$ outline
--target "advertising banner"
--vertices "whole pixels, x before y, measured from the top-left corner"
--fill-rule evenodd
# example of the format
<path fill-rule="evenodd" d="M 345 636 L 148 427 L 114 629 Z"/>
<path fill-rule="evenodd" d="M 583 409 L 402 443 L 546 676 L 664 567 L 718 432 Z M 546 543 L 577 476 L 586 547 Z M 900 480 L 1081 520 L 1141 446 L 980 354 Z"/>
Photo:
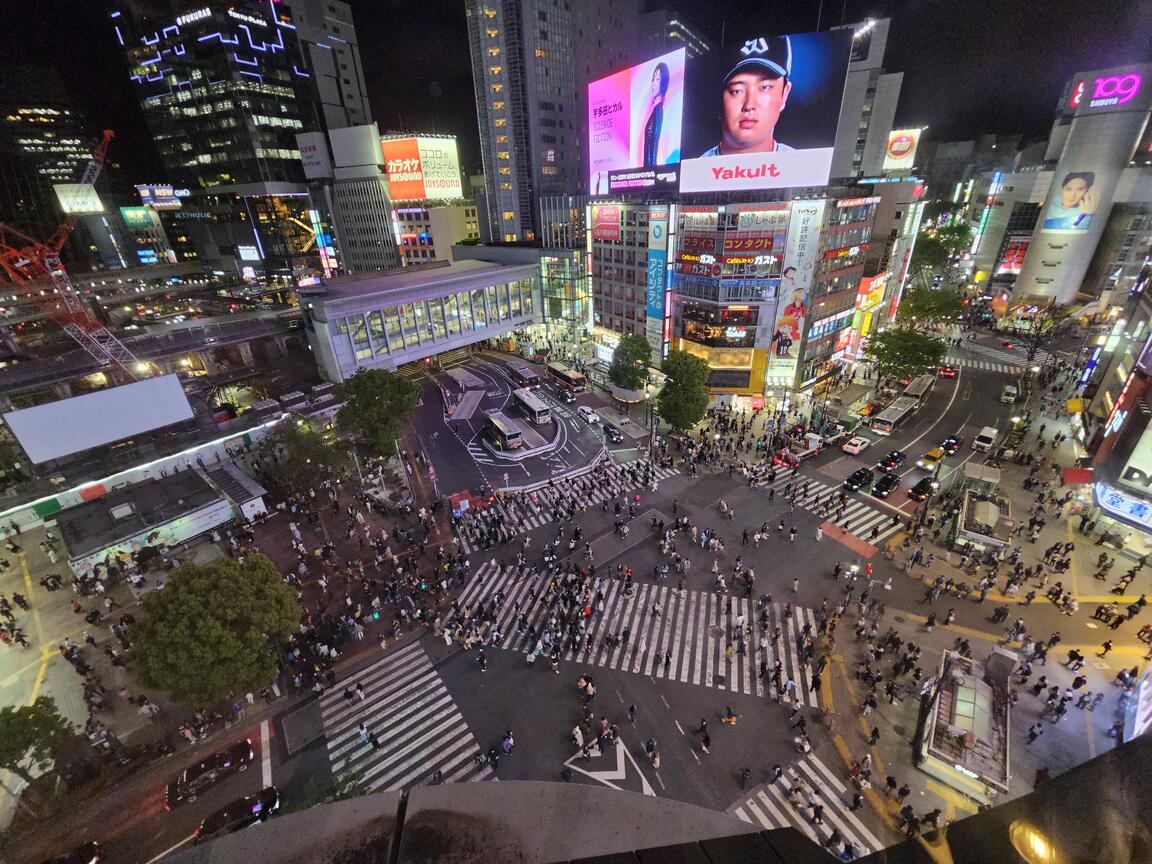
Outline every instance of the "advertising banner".
<path fill-rule="evenodd" d="M 169 184 L 144 184 L 135 186 L 143 204 L 157 210 L 179 210 L 182 206 L 181 198 L 189 196 L 189 189 L 177 189 Z"/>
<path fill-rule="evenodd" d="M 1014 237 L 1007 243 L 999 264 L 996 269 L 995 274 L 1000 275 L 1006 274 L 1013 275 L 1019 274 L 1031 242 L 1031 235 Z"/>
<path fill-rule="evenodd" d="M 417 200 L 440 200 L 462 198 L 463 194 L 456 139 L 451 137 L 412 136 L 397 138 L 383 138 L 380 142 L 391 196 L 394 201 Z"/>
<path fill-rule="evenodd" d="M 606 194 L 628 188 L 676 188 L 676 171 L 658 166 L 674 166 L 679 162 L 684 90 L 685 49 L 679 49 L 590 83 L 588 89 L 590 194 Z"/>
<path fill-rule="evenodd" d="M 620 205 L 599 205 L 592 208 L 593 215 L 592 226 L 592 239 L 597 240 L 615 241 L 620 239 Z"/>
<path fill-rule="evenodd" d="M 917 148 L 922 129 L 892 130 L 888 137 L 882 171 L 910 171 L 913 167 Z"/>
<path fill-rule="evenodd" d="M 104 212 L 104 208 L 93 186 L 88 184 L 70 183 L 66 184 L 57 184 L 53 186 L 64 215 L 74 215 L 98 214 Z"/>
<path fill-rule="evenodd" d="M 666 307 L 668 230 L 669 226 L 669 211 L 667 207 L 652 207 L 649 212 L 649 228 L 646 281 L 646 321 L 645 334 L 656 355 L 663 356 Z"/>
<path fill-rule="evenodd" d="M 694 61 L 686 86 L 680 192 L 733 191 L 827 184 L 852 43 L 852 30 L 846 30 L 778 36 L 753 35 L 729 51 L 715 51 Z"/>
<path fill-rule="evenodd" d="M 825 213 L 826 201 L 822 200 L 792 202 L 780 282 L 777 294 L 777 313 L 771 341 L 772 349 L 769 369 L 774 377 L 795 376 L 808 309 L 809 297 L 817 262 L 818 241 Z"/>
<path fill-rule="evenodd" d="M 1042 217 L 1042 230 L 1053 233 L 1078 233 L 1088 231 L 1100 206 L 1100 196 L 1099 187 L 1111 187 L 1115 181 L 1117 172 L 1093 170 L 1075 170 L 1066 172 L 1059 177 L 1059 186 L 1052 189 Z"/>
<path fill-rule="evenodd" d="M 309 179 L 317 179 L 332 176 L 332 167 L 329 155 L 327 142 L 323 132 L 307 132 L 297 134 L 296 139 L 301 161 L 303 166 L 305 177 Z"/>
<path fill-rule="evenodd" d="M 120 207 L 119 211 L 124 224 L 131 229 L 149 229 L 157 227 L 159 223 L 155 213 L 150 207 Z"/>

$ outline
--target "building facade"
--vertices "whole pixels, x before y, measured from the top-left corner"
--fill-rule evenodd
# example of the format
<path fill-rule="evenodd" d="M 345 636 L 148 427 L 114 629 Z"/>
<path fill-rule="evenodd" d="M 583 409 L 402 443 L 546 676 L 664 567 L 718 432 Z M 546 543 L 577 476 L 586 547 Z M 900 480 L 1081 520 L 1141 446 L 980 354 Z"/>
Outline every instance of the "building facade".
<path fill-rule="evenodd" d="M 888 136 L 892 128 L 904 73 L 888 73 L 882 68 L 891 19 L 881 18 L 833 29 L 852 29 L 854 33 L 852 52 L 845 85 L 830 177 L 840 179 L 880 175 Z"/>
<path fill-rule="evenodd" d="M 372 122 L 371 109 L 368 101 L 358 41 L 350 5 L 342 0 L 291 0 L 290 7 L 294 16 L 298 36 L 309 62 L 309 69 L 319 101 L 324 129 L 333 129 L 366 125 Z"/>
<path fill-rule="evenodd" d="M 476 203 L 467 201 L 452 203 L 426 201 L 422 202 L 403 202 L 394 209 L 398 233 L 398 250 L 405 265 L 416 264 L 439 260 L 452 260 L 452 246 L 463 242 L 476 243 L 480 242 L 479 219 Z"/>

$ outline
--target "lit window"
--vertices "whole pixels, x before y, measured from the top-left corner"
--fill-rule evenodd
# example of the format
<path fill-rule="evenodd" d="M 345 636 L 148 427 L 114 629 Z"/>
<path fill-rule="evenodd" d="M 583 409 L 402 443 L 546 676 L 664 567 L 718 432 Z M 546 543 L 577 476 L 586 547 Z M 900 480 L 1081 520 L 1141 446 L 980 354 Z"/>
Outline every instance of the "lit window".
<path fill-rule="evenodd" d="M 496 143 L 501 144 L 506 144 L 508 141 L 508 136 L 503 134 L 496 136 Z"/>
<path fill-rule="evenodd" d="M 513 211 L 503 211 L 502 218 L 507 221 L 511 221 L 515 219 L 515 215 Z"/>
<path fill-rule="evenodd" d="M 547 54 L 545 50 L 539 47 L 535 48 L 535 56 L 542 59 L 547 57 Z"/>
<path fill-rule="evenodd" d="M 507 118 L 496 118 L 493 124 L 497 127 L 505 127 L 507 123 Z"/>
<path fill-rule="evenodd" d="M 503 110 L 505 107 L 505 102 L 501 100 L 492 102 L 492 110 Z"/>
<path fill-rule="evenodd" d="M 502 160 L 506 160 L 510 159 L 510 151 L 498 151 L 498 158 Z"/>
<path fill-rule="evenodd" d="M 500 55 L 501 49 L 498 45 L 487 49 L 487 52 L 490 57 L 497 57 Z"/>
<path fill-rule="evenodd" d="M 501 191 L 512 191 L 512 184 L 509 182 L 501 182 L 500 187 Z"/>
<path fill-rule="evenodd" d="M 499 172 L 501 175 L 510 176 L 510 168 L 507 166 L 503 166 L 499 168 Z"/>
<path fill-rule="evenodd" d="M 503 84 L 498 83 L 490 85 L 490 89 L 492 93 L 502 93 L 504 88 L 503 89 Z"/>
<path fill-rule="evenodd" d="M 486 28 L 486 35 L 490 38 L 497 38 L 500 32 L 495 28 Z"/>
<path fill-rule="evenodd" d="M 489 67 L 489 71 L 491 75 L 496 76 L 502 74 L 502 66 L 498 65 L 494 65 Z"/>
<path fill-rule="evenodd" d="M 489 19 L 497 18 L 497 10 L 489 8 L 485 8 L 483 12 L 484 16 Z"/>

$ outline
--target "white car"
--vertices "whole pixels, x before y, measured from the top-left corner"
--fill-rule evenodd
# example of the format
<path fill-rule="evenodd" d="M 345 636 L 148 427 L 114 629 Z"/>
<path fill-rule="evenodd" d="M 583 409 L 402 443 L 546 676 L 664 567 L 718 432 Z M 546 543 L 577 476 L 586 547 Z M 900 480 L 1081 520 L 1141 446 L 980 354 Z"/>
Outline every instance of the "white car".
<path fill-rule="evenodd" d="M 841 446 L 842 451 L 852 455 L 857 455 L 870 446 L 871 440 L 861 436 L 854 436 Z"/>
<path fill-rule="evenodd" d="M 586 406 L 580 406 L 578 409 L 579 416 L 589 424 L 597 424 L 601 421 L 599 415 L 592 409 Z"/>

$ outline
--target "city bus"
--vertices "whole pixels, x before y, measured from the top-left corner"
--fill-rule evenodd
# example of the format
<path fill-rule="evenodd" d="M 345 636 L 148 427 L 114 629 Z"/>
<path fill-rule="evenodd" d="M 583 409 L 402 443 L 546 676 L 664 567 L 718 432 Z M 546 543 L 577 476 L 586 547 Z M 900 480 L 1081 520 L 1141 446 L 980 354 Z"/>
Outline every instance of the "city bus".
<path fill-rule="evenodd" d="M 528 389 L 518 389 L 513 391 L 512 395 L 517 407 L 523 415 L 535 424 L 539 425 L 551 422 L 550 407 Z"/>
<path fill-rule="evenodd" d="M 550 377 L 555 381 L 573 392 L 584 392 L 586 388 L 586 384 L 584 376 L 559 363 L 549 363 L 546 368 Z"/>
<path fill-rule="evenodd" d="M 890 434 L 894 431 L 915 412 L 919 404 L 914 398 L 900 397 L 894 401 L 891 405 L 884 409 L 871 420 L 871 429 L 879 434 L 886 435 Z"/>
<path fill-rule="evenodd" d="M 508 418 L 499 411 L 488 415 L 486 425 L 486 432 L 494 443 L 502 450 L 513 450 L 523 446 L 522 434 Z"/>
<path fill-rule="evenodd" d="M 527 366 L 512 366 L 509 371 L 510 377 L 517 388 L 522 389 L 533 389 L 539 386 L 540 382 L 540 377 Z"/>
<path fill-rule="evenodd" d="M 920 375 L 911 381 L 905 389 L 903 394 L 903 398 L 914 399 L 917 404 L 917 410 L 926 401 L 936 381 L 936 375 Z"/>

